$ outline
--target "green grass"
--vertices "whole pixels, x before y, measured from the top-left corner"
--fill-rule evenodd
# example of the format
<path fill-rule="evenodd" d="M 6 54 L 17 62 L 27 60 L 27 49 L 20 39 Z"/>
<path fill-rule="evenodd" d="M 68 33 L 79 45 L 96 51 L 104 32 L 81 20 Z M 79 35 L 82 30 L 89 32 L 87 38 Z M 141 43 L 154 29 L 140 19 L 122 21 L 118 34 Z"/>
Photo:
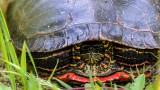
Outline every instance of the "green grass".
<path fill-rule="evenodd" d="M 60 87 L 50 81 L 53 75 L 56 68 L 56 66 L 48 80 L 44 80 L 40 78 L 39 77 L 36 70 L 34 63 L 34 61 L 30 53 L 29 54 L 29 49 L 28 49 L 26 44 L 24 40 L 24 43 L 22 51 L 21 56 L 19 59 L 18 57 L 15 50 L 13 45 L 11 42 L 10 36 L 8 30 L 4 17 L 2 14 L 2 10 L 0 8 L 0 48 L 4 57 L 0 58 L 0 61 L 5 63 L 6 69 L 2 70 L 0 74 L 4 74 L 8 77 L 6 77 L 10 82 L 10 86 L 8 86 L 0 82 L 0 90 L 17 90 L 17 87 L 19 87 L 23 90 L 40 90 L 49 89 L 56 90 L 60 89 Z M 85 87 L 81 87 L 79 88 L 84 88 L 87 90 L 101 90 L 103 87 L 103 90 L 118 90 L 118 88 L 116 87 L 124 88 L 128 90 L 142 90 L 145 86 L 145 78 L 144 74 L 142 74 L 135 79 L 133 79 L 133 82 L 123 86 L 119 86 L 115 84 L 111 85 L 114 88 L 105 86 L 108 85 L 99 81 L 95 83 L 92 79 L 92 72 L 89 70 L 88 69 L 89 76 L 91 83 L 88 83 L 83 86 Z M 27 72 L 26 51 L 29 55 L 34 68 L 35 74 Z M 54 78 L 65 88 L 68 89 L 73 89 L 72 87 L 58 79 Z M 157 89 L 152 89 L 158 87 L 157 83 L 160 84 L 159 82 L 155 82 L 155 84 L 147 86 L 147 90 L 159 90 Z M 23 84 L 21 86 L 17 86 L 17 83 Z M 90 87 L 92 88 L 87 88 Z M 58 65 L 58 62 L 57 63 Z"/>

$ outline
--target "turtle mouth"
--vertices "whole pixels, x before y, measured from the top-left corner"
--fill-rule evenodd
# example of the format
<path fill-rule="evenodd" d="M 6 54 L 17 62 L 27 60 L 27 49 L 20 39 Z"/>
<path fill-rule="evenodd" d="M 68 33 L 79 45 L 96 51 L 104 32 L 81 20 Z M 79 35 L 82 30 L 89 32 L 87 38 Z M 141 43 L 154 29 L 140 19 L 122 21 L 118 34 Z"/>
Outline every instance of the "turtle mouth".
<path fill-rule="evenodd" d="M 99 80 L 102 82 L 117 81 L 122 81 L 120 82 L 129 81 L 127 80 L 131 79 L 131 74 L 124 72 L 121 71 L 117 72 L 113 74 L 106 76 L 100 77 L 102 76 L 95 77 L 97 76 L 93 77 L 92 78 L 94 82 L 95 82 Z M 88 77 L 81 76 L 76 74 L 73 72 L 70 72 L 66 73 L 62 75 L 57 76 L 55 77 L 61 80 L 66 82 L 70 81 L 74 81 L 82 83 L 86 83 L 90 82 L 90 78 Z M 147 77 L 151 76 L 152 72 L 150 71 L 146 71 L 145 73 L 145 77 Z M 136 73 L 134 73 L 133 76 L 136 77 L 139 75 Z"/>

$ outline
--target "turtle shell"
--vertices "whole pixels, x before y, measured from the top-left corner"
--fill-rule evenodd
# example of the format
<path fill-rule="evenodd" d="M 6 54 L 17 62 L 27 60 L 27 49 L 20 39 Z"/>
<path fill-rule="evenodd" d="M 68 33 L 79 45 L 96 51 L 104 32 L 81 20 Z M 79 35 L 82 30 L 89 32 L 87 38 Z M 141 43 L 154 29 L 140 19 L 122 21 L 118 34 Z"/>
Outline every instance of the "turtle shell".
<path fill-rule="evenodd" d="M 77 72 L 76 69 L 78 68 L 70 69 L 72 68 L 65 69 L 66 67 L 70 67 L 79 65 L 84 68 L 84 63 L 78 64 L 78 62 L 73 60 L 80 58 L 77 56 L 82 56 L 82 49 L 85 48 L 84 53 L 86 55 L 90 51 L 95 51 L 97 55 L 103 51 L 104 53 L 103 58 L 105 57 L 114 62 L 118 61 L 119 64 L 112 63 L 112 67 L 118 68 L 122 68 L 123 65 L 129 67 L 140 66 L 147 63 L 153 65 L 157 60 L 157 50 L 159 49 L 160 45 L 159 39 L 160 35 L 160 1 L 156 0 L 57 0 L 16 0 L 10 7 L 7 14 L 7 19 L 9 28 L 14 46 L 19 50 L 21 50 L 24 40 L 26 40 L 28 46 L 35 60 L 37 67 L 45 71 L 52 71 L 58 59 L 60 60 L 57 72 L 57 75 L 61 78 L 62 71 L 68 75 L 72 76 L 73 73 L 78 75 L 73 75 L 72 79 L 73 81 L 73 77 L 78 78 L 76 81 L 84 76 L 87 77 L 86 73 L 81 75 L 81 73 L 86 71 L 86 68 L 81 71 L 79 67 Z M 96 64 L 98 68 L 106 67 L 106 63 L 103 63 L 100 65 L 99 61 L 93 62 L 96 60 L 88 60 L 91 62 L 87 65 L 95 66 L 92 64 Z M 113 78 L 122 76 L 121 74 L 113 74 L 112 80 Z M 97 69 L 103 72 L 107 72 L 108 69 Z M 112 72 L 109 74 L 100 74 L 97 76 L 104 76 L 110 75 Z M 125 71 L 122 69 L 120 69 L 115 71 L 114 73 L 118 71 Z M 107 81 L 109 79 L 105 77 L 106 79 L 103 81 Z M 98 58 L 98 56 L 92 55 L 96 58 Z M 76 62 L 73 64 L 68 64 L 72 62 Z M 101 52 L 100 47 L 103 47 Z M 107 54 L 106 48 L 109 52 Z M 112 56 L 112 53 L 116 55 Z M 131 56 L 135 56 L 130 59 Z M 69 74 L 66 72 L 72 72 Z M 82 79 L 84 81 L 88 79 Z M 81 77 L 77 76 L 80 74 Z M 129 75 L 127 74 L 122 74 L 123 75 Z M 86 56 L 88 58 L 91 56 Z M 81 57 L 80 60 L 83 61 Z M 74 53 L 76 52 L 81 54 Z M 96 50 L 92 49 L 96 48 Z"/>

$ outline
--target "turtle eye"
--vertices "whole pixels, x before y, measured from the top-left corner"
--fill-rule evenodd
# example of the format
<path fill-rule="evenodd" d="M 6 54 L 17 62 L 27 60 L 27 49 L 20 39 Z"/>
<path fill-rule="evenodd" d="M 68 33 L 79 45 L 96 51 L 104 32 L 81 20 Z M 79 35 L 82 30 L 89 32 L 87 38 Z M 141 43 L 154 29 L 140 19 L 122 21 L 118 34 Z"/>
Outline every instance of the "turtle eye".
<path fill-rule="evenodd" d="M 88 47 L 88 50 L 93 51 L 95 50 L 94 47 Z"/>
<path fill-rule="evenodd" d="M 104 48 L 100 47 L 99 47 L 98 51 L 100 52 L 104 52 L 105 51 Z"/>

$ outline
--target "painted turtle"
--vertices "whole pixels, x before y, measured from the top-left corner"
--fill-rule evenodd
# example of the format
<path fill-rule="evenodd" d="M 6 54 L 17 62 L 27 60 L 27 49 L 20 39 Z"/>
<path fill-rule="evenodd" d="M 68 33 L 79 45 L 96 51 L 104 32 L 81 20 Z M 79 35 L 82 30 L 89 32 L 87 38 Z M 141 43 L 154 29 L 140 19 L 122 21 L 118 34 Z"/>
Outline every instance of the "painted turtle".
<path fill-rule="evenodd" d="M 127 80 L 130 76 L 129 72 L 132 69 L 134 75 L 137 76 L 136 68 L 138 68 L 141 73 L 143 68 L 147 68 L 145 75 L 150 76 L 153 72 L 151 69 L 153 65 L 157 62 L 157 52 L 160 46 L 159 40 L 160 34 L 160 0 L 17 0 L 11 5 L 7 14 L 8 24 L 10 31 L 13 43 L 18 50 L 21 50 L 22 46 L 24 40 L 26 40 L 29 48 L 32 54 L 35 61 L 36 66 L 43 74 L 41 73 L 43 77 L 47 77 L 49 73 L 51 73 L 57 62 L 58 59 L 59 62 L 54 76 L 64 81 L 74 81 L 84 83 L 89 82 L 88 75 L 88 69 L 92 70 L 92 75 L 94 80 L 100 79 L 103 82 L 114 80 Z"/>

